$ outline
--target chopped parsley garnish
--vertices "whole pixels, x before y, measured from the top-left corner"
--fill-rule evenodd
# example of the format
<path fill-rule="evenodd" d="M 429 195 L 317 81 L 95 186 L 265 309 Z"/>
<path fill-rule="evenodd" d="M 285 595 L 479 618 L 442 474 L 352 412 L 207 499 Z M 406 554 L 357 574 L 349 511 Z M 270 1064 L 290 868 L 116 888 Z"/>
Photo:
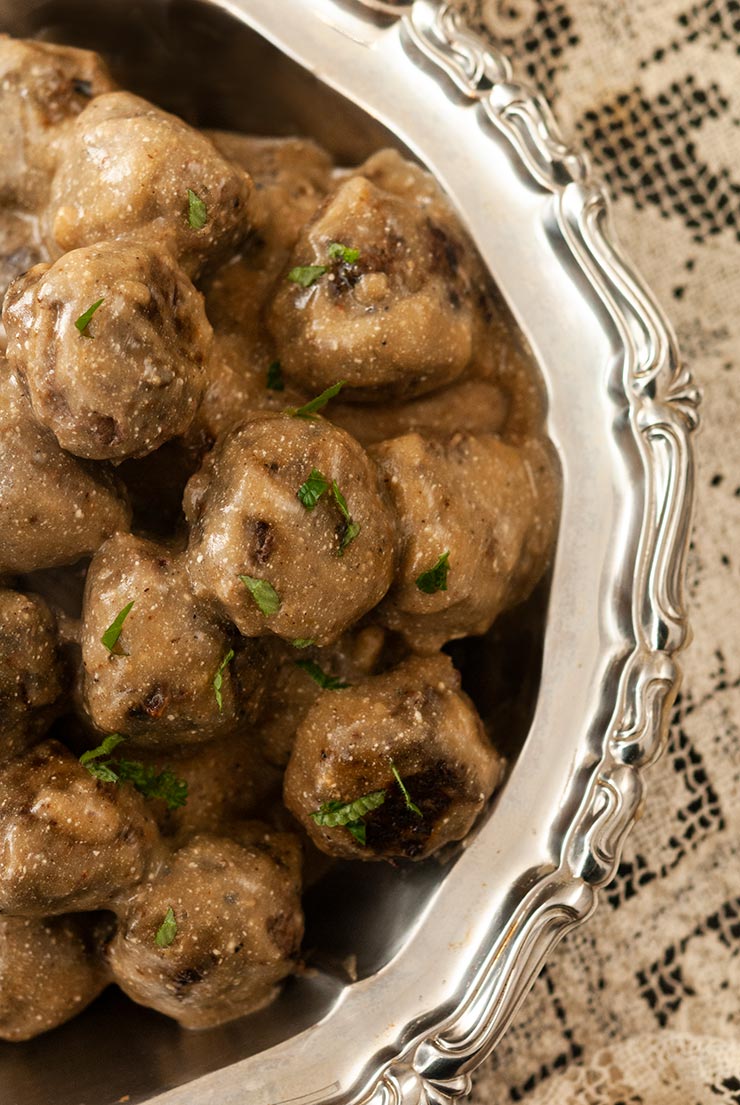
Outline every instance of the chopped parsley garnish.
<path fill-rule="evenodd" d="M 364 818 L 366 814 L 382 806 L 386 799 L 386 789 L 367 794 L 349 802 L 343 802 L 339 800 L 333 800 L 323 803 L 318 810 L 313 811 L 310 815 L 317 825 L 330 828 L 339 827 L 345 827 L 360 845 L 364 846 L 366 842 L 366 828 Z"/>
<path fill-rule="evenodd" d="M 223 675 L 225 669 L 233 659 L 235 654 L 233 649 L 229 649 L 223 658 L 214 676 L 213 683 L 213 687 L 219 711 L 221 713 L 223 706 L 222 697 Z"/>
<path fill-rule="evenodd" d="M 334 242 L 329 245 L 328 253 L 331 260 L 339 261 L 350 265 L 355 263 L 359 260 L 360 250 L 355 248 L 351 248 L 341 243 Z"/>
<path fill-rule="evenodd" d="M 285 391 L 285 386 L 282 373 L 282 369 L 280 361 L 276 360 L 269 365 L 267 373 L 267 388 L 276 391 Z"/>
<path fill-rule="evenodd" d="M 163 920 L 155 935 L 155 943 L 158 947 L 165 948 L 170 946 L 173 942 L 177 934 L 177 923 L 173 909 L 170 905 L 167 910 Z"/>
<path fill-rule="evenodd" d="M 130 782 L 144 797 L 162 799 L 171 810 L 185 805 L 188 794 L 188 787 L 186 782 L 180 779 L 168 768 L 158 771 L 155 767 L 138 762 L 121 759 L 110 759 L 110 753 L 126 738 L 119 734 L 111 734 L 105 738 L 97 748 L 87 751 L 80 756 L 80 762 L 92 776 L 106 783 Z"/>
<path fill-rule="evenodd" d="M 292 282 L 297 284 L 304 288 L 310 287 L 323 275 L 328 271 L 327 266 L 321 265 L 308 265 L 293 268 L 288 274 L 287 279 Z"/>
<path fill-rule="evenodd" d="M 313 468 L 308 478 L 301 486 L 298 490 L 297 496 L 301 503 L 307 510 L 311 511 L 315 508 L 323 494 L 327 491 L 330 485 L 328 480 L 321 472 Z"/>
<path fill-rule="evenodd" d="M 95 302 L 77 318 L 74 325 L 82 336 L 90 338 L 91 336 L 88 332 L 88 326 L 96 312 L 104 302 L 104 297 Z"/>
<path fill-rule="evenodd" d="M 359 533 L 361 528 L 359 524 L 353 521 L 348 509 L 347 503 L 336 482 L 332 482 L 332 493 L 344 521 L 344 527 L 340 540 L 339 555 L 341 556 L 350 543 L 355 540 Z"/>
<path fill-rule="evenodd" d="M 207 221 L 207 210 L 205 202 L 189 187 L 187 191 L 188 201 L 188 222 L 191 228 L 198 230 L 203 229 Z"/>
<path fill-rule="evenodd" d="M 266 617 L 273 615 L 280 610 L 281 602 L 279 595 L 271 584 L 265 580 L 240 574 L 239 578 L 248 590 L 262 614 Z"/>
<path fill-rule="evenodd" d="M 413 802 L 405 785 L 395 764 L 391 761 L 390 765 L 394 776 L 399 787 L 403 795 L 405 801 L 406 807 L 420 817 L 423 817 L 421 809 Z"/>
<path fill-rule="evenodd" d="M 292 646 L 298 649 L 303 649 L 307 648 L 311 646 L 315 643 L 313 639 L 305 638 L 297 638 L 291 641 Z"/>
<path fill-rule="evenodd" d="M 124 623 L 134 604 L 133 600 L 120 611 L 111 624 L 105 631 L 101 638 L 101 642 L 110 653 L 114 652 L 123 628 Z"/>
<path fill-rule="evenodd" d="M 324 689 L 334 691 L 348 688 L 352 685 L 342 681 L 338 678 L 325 673 L 318 663 L 312 660 L 296 660 L 295 665 L 305 671 L 318 685 Z"/>
<path fill-rule="evenodd" d="M 319 395 L 302 406 L 298 408 L 289 409 L 286 413 L 294 417 L 310 419 L 341 391 L 346 382 L 342 380 L 329 387 Z"/>
<path fill-rule="evenodd" d="M 423 572 L 417 577 L 415 582 L 418 589 L 423 592 L 429 594 L 447 590 L 447 580 L 449 569 L 449 550 L 441 555 L 435 565 L 430 569 Z"/>

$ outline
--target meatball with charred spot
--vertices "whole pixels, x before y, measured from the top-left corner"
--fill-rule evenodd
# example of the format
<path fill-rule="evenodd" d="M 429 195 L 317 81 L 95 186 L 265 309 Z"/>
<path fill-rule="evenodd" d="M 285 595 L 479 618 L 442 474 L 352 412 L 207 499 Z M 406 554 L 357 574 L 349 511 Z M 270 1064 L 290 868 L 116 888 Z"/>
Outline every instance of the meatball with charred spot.
<path fill-rule="evenodd" d="M 196 594 L 216 601 L 246 637 L 272 633 L 286 639 L 310 639 L 320 645 L 331 644 L 355 621 L 379 602 L 391 582 L 395 561 L 393 518 L 380 489 L 377 471 L 355 439 L 326 421 L 266 413 L 253 416 L 217 445 L 201 473 L 195 475 L 186 496 L 191 529 L 187 563 Z"/>
<path fill-rule="evenodd" d="M 119 460 L 148 454 L 169 439 L 185 431 L 194 418 L 205 384 L 205 364 L 213 334 L 200 295 L 162 246 L 131 240 L 124 242 L 105 242 L 66 254 L 53 265 L 38 265 L 10 285 L 2 312 L 8 338 L 8 362 L 24 379 L 36 417 L 54 433 L 62 448 L 82 458 Z"/>
<path fill-rule="evenodd" d="M 115 92 L 96 97 L 77 119 L 64 146 L 52 185 L 47 219 L 50 247 L 61 252 L 141 231 L 161 238 L 191 276 L 234 252 L 250 230 L 246 214 L 251 185 L 248 173 L 222 156 L 208 138 L 178 118 L 129 93 Z"/>
<path fill-rule="evenodd" d="M 55 617 L 40 596 L 22 594 L 11 590 L 0 590 L 0 762 L 23 751 L 44 733 L 60 708 L 67 677 L 61 655 Z"/>
<path fill-rule="evenodd" d="M 38 424 L 16 376 L 0 358 L 0 440 L 3 444 L 3 462 L 0 468 L 0 574 L 25 572 L 71 564 L 94 551 L 115 531 L 128 529 L 131 513 L 122 487 L 106 465 L 91 465 L 64 452 L 51 432 Z"/>
<path fill-rule="evenodd" d="M 234 731 L 240 723 L 253 719 L 267 672 L 265 653 L 258 642 L 235 643 L 205 605 L 191 594 L 183 559 L 165 546 L 123 533 L 108 541 L 92 560 L 86 580 L 81 633 L 84 707 L 94 726 L 102 732 L 118 732 L 136 739 L 139 745 L 160 749 L 202 742 Z M 131 603 L 117 641 L 104 643 L 105 632 Z M 218 674 L 218 696 L 213 685 Z"/>
<path fill-rule="evenodd" d="M 339 694 L 324 691 L 301 724 L 285 776 L 284 795 L 285 803 L 321 850 L 337 857 L 367 859 L 422 858 L 465 836 L 501 778 L 502 760 L 490 744 L 472 703 L 460 689 L 460 679 L 449 658 L 441 654 L 430 658 L 411 658 L 394 669 Z M 357 808 L 351 817 L 337 817 L 337 809 L 371 796 L 365 813 Z"/>
<path fill-rule="evenodd" d="M 157 826 L 146 809 L 144 800 L 131 786 L 100 782 L 61 744 L 51 740 L 8 763 L 0 775 L 0 915 L 35 917 L 102 908 L 118 893 L 137 884 L 145 874 L 158 840 Z"/>
<path fill-rule="evenodd" d="M 113 89 L 115 85 L 100 57 L 88 51 L 34 41 L 14 40 L 2 34 L 0 38 L 0 117 L 3 123 L 0 133 L 0 203 L 18 206 L 27 211 L 38 211 L 45 201 L 61 142 L 67 133 L 66 125 L 83 111 L 93 97 Z"/>
<path fill-rule="evenodd" d="M 191 1029 L 219 1025 L 262 1007 L 273 995 L 277 983 L 294 971 L 304 925 L 300 902 L 300 849 L 294 836 L 250 827 L 232 839 L 201 833 L 192 838 L 143 883 L 121 908 L 118 932 L 108 948 L 108 958 L 115 981 L 134 1001 L 165 1013 Z"/>
<path fill-rule="evenodd" d="M 82 1011 L 109 983 L 109 974 L 98 950 L 100 922 L 97 917 L 71 915 L 42 919 L 19 917 L 0 917 L 0 1040 L 23 1041 L 56 1027 Z"/>
<path fill-rule="evenodd" d="M 402 199 L 357 176 L 342 183 L 305 228 L 294 249 L 283 280 L 279 281 L 267 318 L 285 373 L 300 385 L 320 392 L 339 378 L 346 380 L 345 399 L 376 401 L 420 395 L 459 378 L 471 360 L 474 329 L 474 308 L 470 277 L 473 270 L 472 253 L 450 211 L 445 220 L 432 216 L 410 198 Z M 304 275 L 309 266 L 315 266 L 314 275 Z"/>
<path fill-rule="evenodd" d="M 398 571 L 393 586 L 376 614 L 383 625 L 402 633 L 410 647 L 420 653 L 434 653 L 448 640 L 486 632 L 498 615 L 527 597 L 546 570 L 554 540 L 557 497 L 557 481 L 553 451 L 535 439 L 516 449 L 492 436 L 460 433 L 441 441 L 424 439 L 419 434 L 409 434 L 370 448 L 371 454 L 379 465 L 399 520 L 401 551 Z"/>

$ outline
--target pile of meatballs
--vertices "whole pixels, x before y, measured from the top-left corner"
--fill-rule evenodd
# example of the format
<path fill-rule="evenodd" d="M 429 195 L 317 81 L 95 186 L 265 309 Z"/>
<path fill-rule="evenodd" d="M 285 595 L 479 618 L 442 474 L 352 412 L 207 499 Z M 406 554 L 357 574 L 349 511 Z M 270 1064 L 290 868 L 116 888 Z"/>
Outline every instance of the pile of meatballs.
<path fill-rule="evenodd" d="M 355 860 L 418 861 L 465 837 L 501 779 L 503 764 L 443 645 L 486 632 L 500 613 L 526 599 L 549 565 L 557 515 L 557 469 L 543 431 L 542 399 L 531 366 L 457 218 L 430 176 L 392 150 L 381 151 L 354 170 L 340 169 L 311 141 L 203 132 L 115 85 L 100 57 L 86 51 L 2 37 L 0 45 L 0 294 L 3 303 L 0 395 L 0 1039 L 24 1040 L 68 1020 L 112 981 L 134 1000 L 193 1028 L 216 1025 L 261 1007 L 302 960 L 301 867 L 320 869 L 320 855 Z"/>

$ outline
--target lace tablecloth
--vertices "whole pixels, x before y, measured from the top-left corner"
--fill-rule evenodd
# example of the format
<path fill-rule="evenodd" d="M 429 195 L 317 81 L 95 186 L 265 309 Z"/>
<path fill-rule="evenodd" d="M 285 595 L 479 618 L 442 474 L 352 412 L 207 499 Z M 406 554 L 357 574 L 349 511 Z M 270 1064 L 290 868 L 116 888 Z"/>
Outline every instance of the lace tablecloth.
<path fill-rule="evenodd" d="M 694 640 L 683 660 L 685 679 L 675 710 L 667 753 L 649 775 L 647 811 L 628 841 L 616 880 L 603 892 L 597 917 L 559 946 L 497 1052 L 475 1077 L 474 1105 L 730 1105 L 740 1105 L 740 0 L 457 0 L 469 23 L 503 43 L 520 72 L 543 87 L 565 130 L 586 144 L 615 196 L 615 222 L 622 241 L 673 319 L 685 357 L 705 391 L 699 440 L 698 500 L 688 572 Z"/>

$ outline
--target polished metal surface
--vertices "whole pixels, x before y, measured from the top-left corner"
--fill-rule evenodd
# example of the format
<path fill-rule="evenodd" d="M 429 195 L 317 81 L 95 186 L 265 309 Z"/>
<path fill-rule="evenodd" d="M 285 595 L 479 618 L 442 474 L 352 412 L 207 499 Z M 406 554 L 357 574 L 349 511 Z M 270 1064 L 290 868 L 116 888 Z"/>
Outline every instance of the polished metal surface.
<path fill-rule="evenodd" d="M 688 634 L 682 588 L 692 486 L 691 432 L 696 422 L 697 397 L 660 310 L 617 248 L 609 226 L 608 201 L 583 156 L 562 142 L 546 104 L 512 76 L 507 60 L 468 33 L 439 0 L 0 0 L 0 29 L 100 47 L 126 81 L 204 124 L 314 133 L 346 160 L 363 154 L 391 133 L 434 171 L 452 197 L 539 362 L 549 395 L 549 429 L 563 469 L 562 523 L 548 609 L 540 687 L 531 728 L 491 813 L 472 841 L 447 865 L 426 864 L 413 871 L 341 872 L 322 888 L 313 935 L 328 951 L 324 968 L 292 983 L 271 1009 L 216 1031 L 188 1033 L 111 995 L 74 1022 L 29 1044 L 0 1048 L 0 1105 L 111 1105 L 121 1099 L 155 1105 L 441 1104 L 467 1091 L 470 1071 L 494 1048 L 555 941 L 592 912 L 599 887 L 609 880 L 643 797 L 645 767 L 659 754 L 678 673 L 674 657 Z M 339 965 L 348 952 L 358 955 L 358 981 L 350 984 Z"/>

